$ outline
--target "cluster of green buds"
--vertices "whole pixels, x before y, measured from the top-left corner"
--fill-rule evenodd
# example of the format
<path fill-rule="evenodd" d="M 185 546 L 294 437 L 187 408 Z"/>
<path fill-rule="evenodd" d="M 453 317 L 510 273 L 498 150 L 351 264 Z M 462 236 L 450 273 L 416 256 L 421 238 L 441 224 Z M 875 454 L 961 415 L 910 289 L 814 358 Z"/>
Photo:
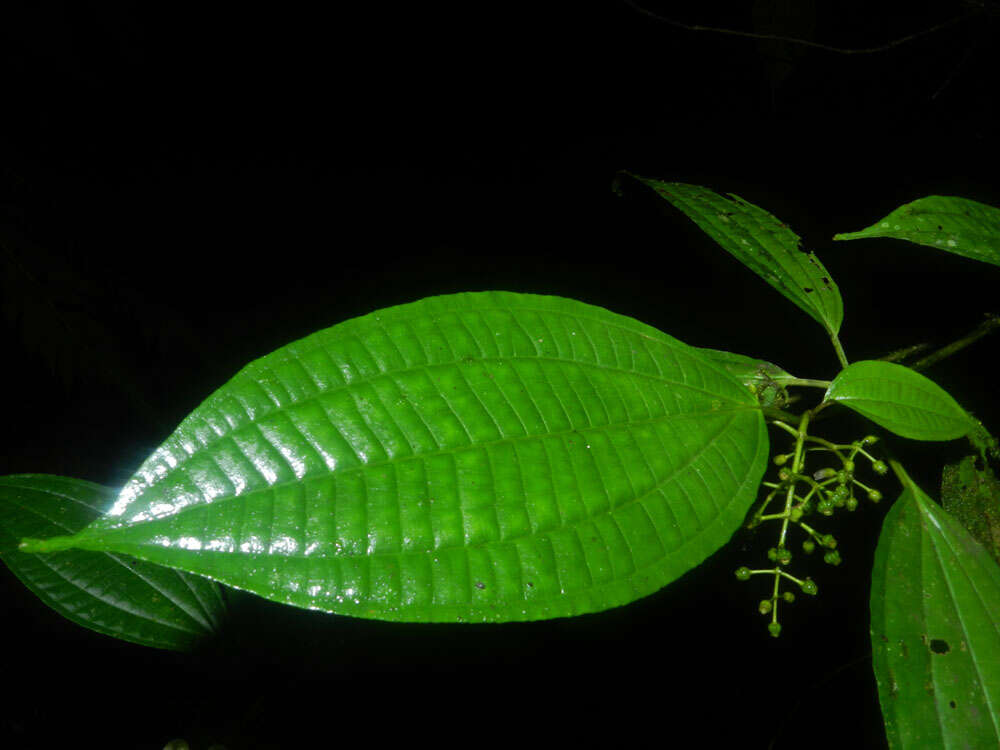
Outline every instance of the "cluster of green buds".
<path fill-rule="evenodd" d="M 739 580 L 746 581 L 756 575 L 772 576 L 773 584 L 770 597 L 760 601 L 758 608 L 761 614 L 770 616 L 768 631 L 776 638 L 782 629 L 777 617 L 779 602 L 792 603 L 796 594 L 791 590 L 782 591 L 782 582 L 790 583 L 807 595 L 817 595 L 818 588 L 811 578 L 800 579 L 787 571 L 794 557 L 788 543 L 789 529 L 794 524 L 806 534 L 800 548 L 808 555 L 821 548 L 825 563 L 836 566 L 842 562 L 834 535 L 820 532 L 804 520 L 813 513 L 830 517 L 838 510 L 856 511 L 858 504 L 858 494 L 863 493 L 871 502 L 880 502 L 882 494 L 858 480 L 855 475 L 858 462 L 868 461 L 874 474 L 883 475 L 889 470 L 887 465 L 865 449 L 877 442 L 877 436 L 870 436 L 846 445 L 836 444 L 805 433 L 809 420 L 804 418 L 798 430 L 776 419 L 772 423 L 796 436 L 794 453 L 776 455 L 772 460 L 778 468 L 778 481 L 761 483 L 769 492 L 748 523 L 751 528 L 767 521 L 780 522 L 780 532 L 777 545 L 768 550 L 768 557 L 773 566 L 759 569 L 741 567 L 734 572 Z M 835 459 L 835 466 L 807 472 L 805 468 L 806 456 L 811 453 L 828 453 Z M 781 511 L 766 512 L 775 500 L 784 501 Z"/>

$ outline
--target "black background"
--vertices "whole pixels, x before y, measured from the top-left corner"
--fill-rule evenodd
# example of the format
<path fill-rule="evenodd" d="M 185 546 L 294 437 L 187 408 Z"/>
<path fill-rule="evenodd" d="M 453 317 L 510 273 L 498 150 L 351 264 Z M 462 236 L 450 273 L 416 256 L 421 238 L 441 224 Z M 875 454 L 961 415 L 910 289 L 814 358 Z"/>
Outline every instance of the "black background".
<path fill-rule="evenodd" d="M 995 1 L 655 2 L 643 6 L 686 24 L 798 37 L 842 48 L 872 48 L 968 14 L 956 24 L 880 51 L 855 54 L 677 27 L 611 1 L 588 3 L 347 3 L 320 12 L 291 5 L 6 3 L 0 13 L 0 220 L 4 281 L 4 410 L 0 474 L 43 471 L 119 486 L 180 419 L 246 362 L 324 326 L 385 306 L 458 290 L 500 289 L 566 295 L 636 317 L 689 343 L 758 355 L 802 377 L 831 378 L 837 363 L 820 327 L 719 249 L 682 215 L 633 184 L 619 198 L 610 189 L 617 169 L 734 192 L 785 220 L 817 251 L 840 286 L 847 310 L 841 336 L 850 359 L 871 358 L 916 342 L 947 344 L 997 309 L 997 269 L 894 240 L 831 243 L 833 233 L 864 228 L 902 203 L 929 194 L 959 195 L 1000 206 L 996 153 L 997 7 Z M 94 634 L 56 616 L 3 570 L 7 698 L 0 727 L 8 747 L 156 748 L 179 736 L 196 748 L 287 748 L 300 731 L 331 744 L 423 741 L 442 746 L 497 741 L 567 745 L 589 741 L 747 747 L 884 747 L 868 639 L 868 577 L 885 503 L 823 524 L 840 536 L 845 564 L 835 569 L 810 561 L 821 595 L 783 609 L 784 634 L 774 641 L 755 609 L 763 587 L 734 580 L 735 566 L 759 564 L 772 536 L 742 533 L 701 567 L 655 595 L 624 608 L 572 619 L 490 626 L 388 624 L 302 611 L 234 592 L 228 630 L 195 655 L 160 652 Z M 994 341 L 986 340 L 928 372 L 996 431 Z M 935 494 L 942 464 L 961 456 L 966 446 L 891 444 L 924 488 Z M 830 437 L 854 439 L 869 429 L 848 416 L 827 426 Z"/>

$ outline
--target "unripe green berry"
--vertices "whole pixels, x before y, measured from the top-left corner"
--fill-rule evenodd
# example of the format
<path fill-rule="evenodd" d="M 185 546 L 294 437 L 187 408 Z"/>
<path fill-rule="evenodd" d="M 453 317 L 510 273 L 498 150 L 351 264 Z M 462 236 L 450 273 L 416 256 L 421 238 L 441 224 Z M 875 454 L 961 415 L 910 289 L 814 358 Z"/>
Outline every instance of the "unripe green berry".
<path fill-rule="evenodd" d="M 878 489 L 873 489 L 868 492 L 868 499 L 873 502 L 878 503 L 882 498 L 882 494 Z"/>
<path fill-rule="evenodd" d="M 824 556 L 824 562 L 831 565 L 838 566 L 842 562 L 839 553 L 835 551 L 829 551 Z"/>
<path fill-rule="evenodd" d="M 768 559 L 773 562 L 778 560 L 778 552 L 777 548 L 772 548 L 768 549 L 767 555 Z"/>
<path fill-rule="evenodd" d="M 805 594 L 815 596 L 818 592 L 818 588 L 814 581 L 807 579 L 801 583 L 801 589 Z"/>
<path fill-rule="evenodd" d="M 771 622 L 768 626 L 768 630 L 771 636 L 776 638 L 779 637 L 781 631 L 781 627 L 780 623 L 776 622 Z"/>
<path fill-rule="evenodd" d="M 775 465 L 780 466 L 784 465 L 787 461 L 790 455 L 784 454 L 779 454 L 774 456 L 772 460 Z"/>
<path fill-rule="evenodd" d="M 833 515 L 834 511 L 834 507 L 833 503 L 828 500 L 823 500 L 818 503 L 817 507 L 817 511 L 821 514 L 827 516 Z"/>
<path fill-rule="evenodd" d="M 782 468 L 778 474 L 778 479 L 783 482 L 788 481 L 792 477 L 792 473 L 786 468 Z"/>
<path fill-rule="evenodd" d="M 878 442 L 879 438 L 874 435 L 869 435 L 864 437 L 861 444 L 868 446 L 873 445 Z"/>
<path fill-rule="evenodd" d="M 782 594 L 782 597 L 786 603 L 793 603 L 795 600 L 795 594 L 789 591 L 787 591 Z"/>
<path fill-rule="evenodd" d="M 752 574 L 750 569 L 746 566 L 742 566 L 735 571 L 736 578 L 741 581 L 745 581 L 749 580 Z"/>
<path fill-rule="evenodd" d="M 849 474 L 845 471 L 838 471 L 836 474 L 837 482 L 842 485 L 846 484 L 850 479 Z"/>
<path fill-rule="evenodd" d="M 789 514 L 789 517 L 792 522 L 796 522 L 800 521 L 803 515 L 803 510 L 797 506 L 796 508 L 792 508 Z"/>
<path fill-rule="evenodd" d="M 758 606 L 758 610 L 762 615 L 766 615 L 772 611 L 772 604 L 771 600 L 764 599 L 766 600 L 761 600 Z"/>
<path fill-rule="evenodd" d="M 874 472 L 880 475 L 885 475 L 888 471 L 888 467 L 886 463 L 880 460 L 876 460 L 872 465 L 872 468 Z"/>
<path fill-rule="evenodd" d="M 855 465 L 854 460 L 848 459 L 844 461 L 843 466 L 844 471 L 849 473 L 853 473 L 855 469 Z"/>
<path fill-rule="evenodd" d="M 782 565 L 787 565 L 791 562 L 792 558 L 792 554 L 788 549 L 784 548 L 780 548 L 777 552 L 777 562 Z"/>
<path fill-rule="evenodd" d="M 835 504 L 842 503 L 846 501 L 850 494 L 849 490 L 845 486 L 841 485 L 836 488 L 830 496 L 830 500 Z"/>
<path fill-rule="evenodd" d="M 815 548 L 815 543 L 810 539 L 806 539 L 802 544 L 803 551 L 808 554 L 813 552 Z"/>
<path fill-rule="evenodd" d="M 827 534 L 821 537 L 821 542 L 824 547 L 831 549 L 835 549 L 837 545 L 837 542 L 835 538 L 832 534 Z"/>
<path fill-rule="evenodd" d="M 849 497 L 846 501 L 846 507 L 848 511 L 854 511 L 858 506 L 858 500 L 854 497 Z"/>

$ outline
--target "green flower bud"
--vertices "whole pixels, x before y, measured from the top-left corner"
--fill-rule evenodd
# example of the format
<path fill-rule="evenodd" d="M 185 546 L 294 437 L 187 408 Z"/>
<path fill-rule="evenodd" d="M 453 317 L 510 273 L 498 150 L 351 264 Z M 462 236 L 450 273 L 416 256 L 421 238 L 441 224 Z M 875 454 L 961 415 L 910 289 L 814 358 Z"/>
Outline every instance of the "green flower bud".
<path fill-rule="evenodd" d="M 777 552 L 777 562 L 782 565 L 787 565 L 791 562 L 792 558 L 792 554 L 788 549 L 784 548 L 780 548 Z"/>
<path fill-rule="evenodd" d="M 832 534 L 827 534 L 821 537 L 821 544 L 825 547 L 831 549 L 835 549 L 837 546 L 837 542 L 835 538 Z"/>
<path fill-rule="evenodd" d="M 782 597 L 786 603 L 793 603 L 795 600 L 795 594 L 789 591 L 787 591 L 782 594 Z"/>
<path fill-rule="evenodd" d="M 768 626 L 768 630 L 771 636 L 776 638 L 779 637 L 781 631 L 781 627 L 780 623 L 776 622 L 771 622 Z"/>
<path fill-rule="evenodd" d="M 840 485 L 831 494 L 829 498 L 832 503 L 836 504 L 845 502 L 850 493 L 846 486 Z"/>
<path fill-rule="evenodd" d="M 842 561 L 840 556 L 837 551 L 829 551 L 824 556 L 824 562 L 831 565 L 838 566 Z"/>
<path fill-rule="evenodd" d="M 798 507 L 791 509 L 789 516 L 792 522 L 796 522 L 800 521 L 803 515 L 803 510 Z"/>
<path fill-rule="evenodd" d="M 763 615 L 769 614 L 772 610 L 772 604 L 771 600 L 764 599 L 766 600 L 761 600 L 758 606 L 758 611 Z"/>
<path fill-rule="evenodd" d="M 874 472 L 880 475 L 885 475 L 888 471 L 888 467 L 886 463 L 880 460 L 876 460 L 872 465 L 872 468 Z"/>
<path fill-rule="evenodd" d="M 745 581 L 749 580 L 752 574 L 750 569 L 746 566 L 742 566 L 735 571 L 736 578 L 741 581 Z"/>
<path fill-rule="evenodd" d="M 778 560 L 778 552 L 777 548 L 772 548 L 768 549 L 767 555 L 769 560 L 773 562 Z"/>
<path fill-rule="evenodd" d="M 850 479 L 849 474 L 845 471 L 838 471 L 836 474 L 837 482 L 842 485 L 845 485 Z"/>
<path fill-rule="evenodd" d="M 815 543 L 810 539 L 805 539 L 802 544 L 803 551 L 808 554 L 813 552 L 815 548 Z"/>
<path fill-rule="evenodd" d="M 854 497 L 849 497 L 845 503 L 848 511 L 852 511 L 856 510 L 858 506 L 858 500 Z"/>
<path fill-rule="evenodd" d="M 827 516 L 833 515 L 834 511 L 834 506 L 832 502 L 828 500 L 823 500 L 818 503 L 817 507 L 817 511 L 821 514 Z"/>
<path fill-rule="evenodd" d="M 774 456 L 772 460 L 775 465 L 780 466 L 784 465 L 787 461 L 790 455 L 787 454 L 779 454 Z"/>
<path fill-rule="evenodd" d="M 848 473 L 853 473 L 855 469 L 855 465 L 854 460 L 848 459 L 844 461 L 843 466 L 844 471 Z"/>
<path fill-rule="evenodd" d="M 787 481 L 792 478 L 792 474 L 787 468 L 783 468 L 779 471 L 778 476 L 779 480 L 783 482 Z"/>
<path fill-rule="evenodd" d="M 878 436 L 872 435 L 865 436 L 862 441 L 862 444 L 868 446 L 873 445 L 878 442 L 879 439 Z"/>
<path fill-rule="evenodd" d="M 803 581 L 800 587 L 805 594 L 815 596 L 818 592 L 818 588 L 814 581 L 807 579 Z"/>
<path fill-rule="evenodd" d="M 882 493 L 876 489 L 873 489 L 868 492 L 868 499 L 873 502 L 878 503 L 882 498 Z"/>
<path fill-rule="evenodd" d="M 813 478 L 817 481 L 822 481 L 833 477 L 836 475 L 836 471 L 830 467 L 826 467 L 818 470 L 813 474 Z"/>

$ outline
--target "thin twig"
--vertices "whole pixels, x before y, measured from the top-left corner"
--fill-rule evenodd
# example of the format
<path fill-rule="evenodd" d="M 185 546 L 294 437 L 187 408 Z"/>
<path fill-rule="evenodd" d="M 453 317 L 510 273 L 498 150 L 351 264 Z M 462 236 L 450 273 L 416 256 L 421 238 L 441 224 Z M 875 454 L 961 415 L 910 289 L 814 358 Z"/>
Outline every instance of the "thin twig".
<path fill-rule="evenodd" d="M 979 339 L 995 331 L 1000 329 L 1000 314 L 991 313 L 986 315 L 986 320 L 965 336 L 939 349 L 909 366 L 913 370 L 923 370 L 967 347 Z"/>
<path fill-rule="evenodd" d="M 763 34 L 732 29 L 705 26 L 685 23 L 661 16 L 638 5 L 632 0 L 622 0 L 622 2 L 640 14 L 675 27 L 694 32 L 709 32 L 762 40 L 777 40 L 845 55 L 878 53 L 887 51 L 915 39 L 944 29 L 957 24 L 980 13 L 980 11 L 972 11 L 918 32 L 893 40 L 880 46 L 867 48 L 842 48 L 801 39 L 769 34 Z"/>

